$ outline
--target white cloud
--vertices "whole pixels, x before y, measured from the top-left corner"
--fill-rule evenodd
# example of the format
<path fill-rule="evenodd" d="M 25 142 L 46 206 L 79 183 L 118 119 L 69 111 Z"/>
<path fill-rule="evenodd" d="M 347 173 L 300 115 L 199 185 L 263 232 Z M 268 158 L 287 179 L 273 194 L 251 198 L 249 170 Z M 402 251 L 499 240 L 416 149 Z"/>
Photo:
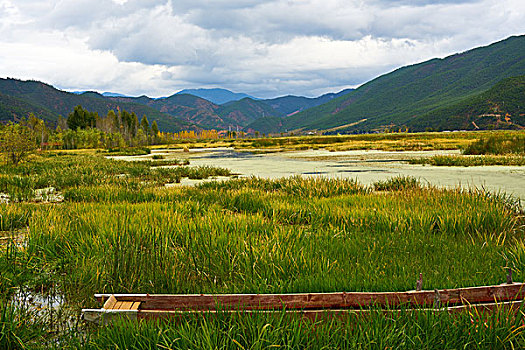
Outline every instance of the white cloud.
<path fill-rule="evenodd" d="M 226 0 L 220 1 L 188 0 L 0 0 L 0 63 L 0 76 L 39 79 L 64 88 L 108 90 L 130 94 L 167 95 L 182 88 L 219 86 L 264 97 L 290 93 L 310 95 L 357 85 L 396 67 L 450 54 L 525 32 L 525 3 L 521 0 L 412 1 L 404 0 L 266 0 Z"/>

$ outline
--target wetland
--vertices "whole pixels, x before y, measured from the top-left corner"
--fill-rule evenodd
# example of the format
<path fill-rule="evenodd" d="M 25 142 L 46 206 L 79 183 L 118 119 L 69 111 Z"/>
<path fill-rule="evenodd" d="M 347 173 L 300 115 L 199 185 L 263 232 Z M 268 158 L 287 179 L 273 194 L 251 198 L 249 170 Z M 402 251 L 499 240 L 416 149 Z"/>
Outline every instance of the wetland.
<path fill-rule="evenodd" d="M 162 321 L 133 323 L 124 320 L 102 327 L 85 324 L 80 317 L 81 308 L 97 307 L 94 293 L 270 293 L 413 290 L 420 272 L 424 277 L 424 289 L 466 287 L 504 283 L 507 269 L 512 268 L 516 282 L 525 280 L 524 212 L 519 200 L 523 195 L 523 169 L 518 166 L 450 167 L 410 164 L 410 160 L 440 156 L 464 156 L 456 145 L 450 149 L 417 150 L 410 146 L 403 151 L 388 149 L 335 149 L 330 142 L 327 148 L 310 149 L 230 146 L 212 147 L 198 143 L 184 151 L 178 144 L 155 148 L 151 154 L 127 157 L 92 151 L 38 153 L 16 166 L 1 165 L 0 239 L 0 348 L 11 349 L 71 348 L 104 349 L 268 348 L 272 347 L 297 348 L 457 348 L 469 343 L 478 348 L 525 347 L 523 313 L 468 314 L 452 315 L 427 311 L 401 312 L 394 318 L 376 309 L 368 317 L 355 320 L 304 321 L 279 314 L 221 314 L 214 318 L 190 315 L 181 322 Z"/>
<path fill-rule="evenodd" d="M 249 151 L 223 147 L 217 148 L 196 148 L 186 152 L 175 149 L 157 149 L 152 151 L 152 155 L 140 157 L 114 157 L 127 160 L 148 159 L 157 154 L 169 159 L 187 159 L 193 166 L 214 166 L 218 164 L 241 177 L 258 177 L 272 179 L 290 176 L 299 176 L 356 179 L 361 183 L 368 185 L 397 176 L 408 176 L 416 178 L 423 182 L 434 186 L 452 188 L 458 187 L 467 188 L 482 188 L 494 192 L 503 192 L 520 199 L 525 199 L 525 166 L 490 165 L 486 166 L 436 166 L 425 164 L 410 164 L 411 161 L 439 156 L 460 156 L 460 150 L 404 151 L 362 150 L 330 151 L 324 149 L 274 152 L 265 152 L 261 149 Z M 200 181 L 182 178 L 182 184 L 194 184 Z M 230 179 L 225 176 L 222 180 Z"/>

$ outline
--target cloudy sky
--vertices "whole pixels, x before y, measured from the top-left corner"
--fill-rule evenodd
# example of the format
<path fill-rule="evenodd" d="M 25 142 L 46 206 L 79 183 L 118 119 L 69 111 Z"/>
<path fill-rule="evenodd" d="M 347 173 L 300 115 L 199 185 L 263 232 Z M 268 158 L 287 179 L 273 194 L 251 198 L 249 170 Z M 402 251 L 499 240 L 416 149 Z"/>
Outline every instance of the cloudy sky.
<path fill-rule="evenodd" d="M 419 0 L 185 0 L 0 0 L 0 77 L 40 80 L 66 90 L 90 90 L 119 92 L 131 95 L 166 96 L 184 88 L 221 87 L 266 98 L 289 94 L 312 96 L 356 86 L 398 67 L 492 43 L 512 35 L 525 34 L 525 0 Z"/>

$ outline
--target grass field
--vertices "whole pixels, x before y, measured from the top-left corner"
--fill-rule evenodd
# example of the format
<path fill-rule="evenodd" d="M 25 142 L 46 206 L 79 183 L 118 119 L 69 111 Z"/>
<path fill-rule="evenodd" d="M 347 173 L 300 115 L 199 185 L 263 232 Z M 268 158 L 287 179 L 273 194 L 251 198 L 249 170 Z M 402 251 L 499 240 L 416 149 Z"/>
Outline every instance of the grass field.
<path fill-rule="evenodd" d="M 466 314 L 458 317 L 421 311 L 418 315 L 406 313 L 393 317 L 378 312 L 365 319 L 310 323 L 280 315 L 199 317 L 178 323 L 119 323 L 102 328 L 86 326 L 78 319 L 81 307 L 97 307 L 93 293 L 271 293 L 349 291 L 400 291 L 414 289 L 418 275 L 423 272 L 425 289 L 460 287 L 503 283 L 506 267 L 513 267 L 516 280 L 525 280 L 524 216 L 520 205 L 511 198 L 475 190 L 446 190 L 426 186 L 411 178 L 396 178 L 366 187 L 353 180 L 292 177 L 274 180 L 253 178 L 233 179 L 226 182 L 207 182 L 194 187 L 164 187 L 186 175 L 195 178 L 230 174 L 226 169 L 180 166 L 172 168 L 153 167 L 147 162 L 126 162 L 107 159 L 97 154 L 46 153 L 16 167 L 0 166 L 0 191 L 9 195 L 12 201 L 0 205 L 0 229 L 5 240 L 0 240 L 0 348 L 82 347 L 94 349 L 245 348 L 392 348 L 524 347 L 523 318 L 502 312 L 493 317 Z M 15 302 L 22 291 L 31 295 L 59 295 L 62 305 L 60 309 L 27 307 Z M 54 187 L 60 201 L 36 201 L 35 190 Z"/>
<path fill-rule="evenodd" d="M 188 147 L 192 148 L 215 147 L 233 147 L 240 150 L 263 150 L 282 151 L 312 149 L 324 149 L 336 151 L 373 149 L 391 151 L 439 150 L 463 149 L 481 139 L 493 137 L 498 138 L 505 138 L 523 134 L 523 132 L 507 131 L 480 131 L 476 132 L 451 132 L 447 133 L 441 132 L 411 133 L 369 134 L 320 136 L 285 136 L 268 138 L 264 137 L 260 138 L 205 140 L 175 140 L 169 147 L 174 148 Z"/>
<path fill-rule="evenodd" d="M 286 136 L 269 138 L 247 139 L 214 140 L 210 141 L 184 140 L 168 146 L 172 148 L 187 147 L 202 148 L 213 147 L 232 147 L 240 151 L 244 150 L 256 153 L 263 153 L 315 149 L 325 149 L 329 151 L 366 150 L 400 151 L 462 150 L 463 155 L 445 155 L 426 157 L 410 160 L 410 164 L 425 164 L 437 166 L 483 166 L 496 165 L 519 166 L 525 165 L 525 135 L 523 131 L 477 131 L 479 132 L 420 133 L 365 134 L 361 135 L 313 136 L 304 136 L 294 137 Z"/>
<path fill-rule="evenodd" d="M 521 132 L 500 132 L 498 133 L 485 133 L 480 135 L 479 139 L 462 147 L 462 155 L 445 155 L 428 157 L 417 159 L 410 159 L 410 164 L 428 164 L 436 166 L 487 166 L 494 165 L 521 166 L 525 166 L 525 133 Z"/>

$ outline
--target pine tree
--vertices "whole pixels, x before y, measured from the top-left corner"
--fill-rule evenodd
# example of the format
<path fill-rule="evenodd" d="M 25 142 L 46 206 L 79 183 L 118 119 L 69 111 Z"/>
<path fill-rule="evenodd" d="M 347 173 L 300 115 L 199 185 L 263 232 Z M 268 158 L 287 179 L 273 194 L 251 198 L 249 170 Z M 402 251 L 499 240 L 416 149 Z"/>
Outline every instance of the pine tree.
<path fill-rule="evenodd" d="M 150 129 L 149 122 L 146 116 L 145 114 L 141 120 L 140 125 L 145 135 L 149 135 L 150 133 Z"/>
<path fill-rule="evenodd" d="M 114 110 L 109 110 L 107 115 L 107 119 L 111 122 L 109 122 L 111 130 L 110 128 L 111 133 L 112 132 L 116 132 L 120 129 L 120 125 L 119 120 Z"/>
<path fill-rule="evenodd" d="M 137 115 L 133 112 L 132 111 L 131 117 L 131 121 L 132 121 L 130 130 L 133 137 L 135 137 L 137 133 L 139 127 L 139 123 Z"/>
<path fill-rule="evenodd" d="M 159 131 L 158 126 L 156 121 L 153 121 L 152 125 L 151 126 L 151 132 L 154 137 L 158 137 Z"/>
<path fill-rule="evenodd" d="M 86 124 L 85 123 L 84 112 L 83 108 L 79 105 L 74 108 L 74 111 L 70 113 L 67 119 L 67 124 L 69 129 L 74 130 L 76 130 L 80 128 L 85 128 Z"/>
<path fill-rule="evenodd" d="M 97 113 L 92 113 L 84 109 L 79 105 L 75 107 L 73 112 L 69 114 L 67 122 L 68 127 L 73 130 L 80 129 L 85 129 L 89 127 L 93 128 L 96 124 L 96 119 Z"/>
<path fill-rule="evenodd" d="M 157 143 L 157 142 L 159 138 L 159 131 L 156 120 L 155 122 L 154 120 L 151 126 L 151 132 L 154 144 Z"/>

